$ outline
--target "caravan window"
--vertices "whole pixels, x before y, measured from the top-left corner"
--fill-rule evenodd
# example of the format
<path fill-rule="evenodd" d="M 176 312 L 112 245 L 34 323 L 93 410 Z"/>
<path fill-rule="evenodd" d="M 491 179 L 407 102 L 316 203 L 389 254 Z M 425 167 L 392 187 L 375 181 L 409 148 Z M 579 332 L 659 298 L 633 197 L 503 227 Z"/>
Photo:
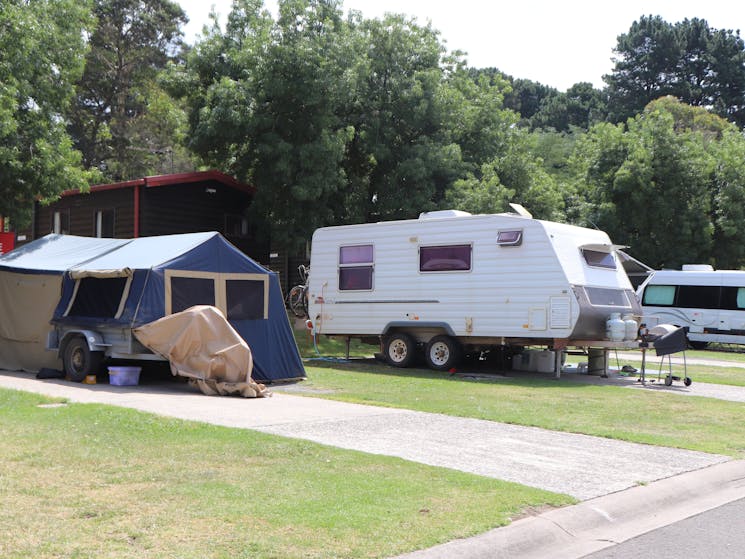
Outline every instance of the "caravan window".
<path fill-rule="evenodd" d="M 658 306 L 673 306 L 675 297 L 675 286 L 667 285 L 650 285 L 646 287 L 643 296 L 643 305 Z"/>
<path fill-rule="evenodd" d="M 266 283 L 262 280 L 240 280 L 230 279 L 226 281 L 226 296 L 227 316 L 228 320 L 257 320 L 267 318 L 266 293 Z"/>
<path fill-rule="evenodd" d="M 499 231 L 497 238 L 497 244 L 500 246 L 517 246 L 521 245 L 522 241 L 522 230 L 510 230 L 508 231 Z"/>
<path fill-rule="evenodd" d="M 471 261 L 472 249 L 471 245 L 453 245 L 445 246 L 420 247 L 419 252 L 420 265 L 419 266 L 420 272 L 464 271 L 469 271 L 471 268 Z"/>
<path fill-rule="evenodd" d="M 585 291 L 591 304 L 595 306 L 629 307 L 630 305 L 626 292 L 622 290 L 616 289 L 593 287 L 585 287 Z"/>
<path fill-rule="evenodd" d="M 171 300 L 171 312 L 174 313 L 183 311 L 195 305 L 207 305 L 216 306 L 215 287 L 215 281 L 211 278 L 206 278 L 184 277 L 175 276 L 170 278 Z"/>
<path fill-rule="evenodd" d="M 373 245 L 356 245 L 352 246 L 341 246 L 339 252 L 339 290 L 371 290 L 373 282 L 374 256 Z"/>
<path fill-rule="evenodd" d="M 86 277 L 77 280 L 73 301 L 66 315 L 71 316 L 105 318 L 114 318 L 118 315 L 123 296 L 128 285 L 128 277 L 105 278 Z"/>
<path fill-rule="evenodd" d="M 587 249 L 582 249 L 582 255 L 589 266 L 616 270 L 616 262 L 612 253 L 598 251 Z"/>

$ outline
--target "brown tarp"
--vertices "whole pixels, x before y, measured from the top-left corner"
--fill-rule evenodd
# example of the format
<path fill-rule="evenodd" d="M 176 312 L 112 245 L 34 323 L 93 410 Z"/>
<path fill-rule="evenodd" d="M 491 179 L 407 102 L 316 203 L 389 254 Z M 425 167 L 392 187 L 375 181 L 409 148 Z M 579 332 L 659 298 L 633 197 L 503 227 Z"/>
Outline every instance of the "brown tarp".
<path fill-rule="evenodd" d="M 168 360 L 173 374 L 187 378 L 204 393 L 210 395 L 240 395 L 246 397 L 262 397 L 271 395 L 267 388 L 251 379 L 252 357 L 250 348 L 228 322 L 220 310 L 213 306 L 201 305 L 162 318 L 133 330 L 134 335 L 142 344 Z"/>

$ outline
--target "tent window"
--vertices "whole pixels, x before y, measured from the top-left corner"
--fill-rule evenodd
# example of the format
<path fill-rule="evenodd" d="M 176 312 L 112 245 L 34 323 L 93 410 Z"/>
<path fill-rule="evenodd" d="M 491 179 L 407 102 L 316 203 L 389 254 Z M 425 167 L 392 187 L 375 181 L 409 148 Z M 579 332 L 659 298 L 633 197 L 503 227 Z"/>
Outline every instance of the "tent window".
<path fill-rule="evenodd" d="M 216 306 L 215 289 L 215 281 L 210 278 L 196 278 L 175 276 L 171 278 L 171 312 L 174 313 L 183 311 L 195 305 L 207 305 Z"/>
<path fill-rule="evenodd" d="M 86 277 L 79 280 L 74 300 L 67 314 L 69 316 L 79 316 L 105 318 L 112 318 L 116 317 L 127 282 L 127 277 L 105 278 Z"/>
<path fill-rule="evenodd" d="M 266 283 L 262 280 L 226 280 L 226 293 L 227 315 L 228 320 L 258 320 L 267 318 L 264 313 L 266 296 L 265 289 Z"/>

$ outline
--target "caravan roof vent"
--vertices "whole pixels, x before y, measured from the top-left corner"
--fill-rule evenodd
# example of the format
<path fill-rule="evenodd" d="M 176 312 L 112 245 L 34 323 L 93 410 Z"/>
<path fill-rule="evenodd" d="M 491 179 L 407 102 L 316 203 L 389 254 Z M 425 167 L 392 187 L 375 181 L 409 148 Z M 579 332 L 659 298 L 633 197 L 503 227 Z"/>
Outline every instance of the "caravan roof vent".
<path fill-rule="evenodd" d="M 711 265 L 703 264 L 686 264 L 682 266 L 682 271 L 714 271 L 713 267 Z"/>
<path fill-rule="evenodd" d="M 437 211 L 425 212 L 420 213 L 419 218 L 420 220 L 429 219 L 433 219 L 448 218 L 469 216 L 473 215 L 471 213 L 459 210 L 449 209 L 451 210 L 441 210 Z"/>

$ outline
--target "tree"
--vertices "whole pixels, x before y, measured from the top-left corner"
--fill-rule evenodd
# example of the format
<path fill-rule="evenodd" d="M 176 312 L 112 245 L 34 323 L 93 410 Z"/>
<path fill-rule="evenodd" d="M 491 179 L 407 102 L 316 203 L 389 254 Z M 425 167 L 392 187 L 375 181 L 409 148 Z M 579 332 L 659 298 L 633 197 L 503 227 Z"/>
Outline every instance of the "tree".
<path fill-rule="evenodd" d="M 737 134 L 732 126 L 701 108 L 687 106 L 669 98 L 650 103 L 642 114 L 622 125 L 598 124 L 579 140 L 572 158 L 579 177 L 579 191 L 585 195 L 590 205 L 587 221 L 607 231 L 614 242 L 629 245 L 633 255 L 653 267 L 677 267 L 685 263 L 698 262 L 716 263 L 721 251 L 712 252 L 717 243 L 721 249 L 726 243 L 743 242 L 735 229 L 741 207 L 729 209 L 726 204 L 738 201 L 743 194 L 741 168 L 732 156 L 743 144 L 735 141 Z M 741 255 L 739 248 L 732 247 L 731 255 Z"/>
<path fill-rule="evenodd" d="M 541 102 L 539 108 L 529 120 L 531 129 L 552 129 L 558 132 L 568 132 L 573 128 L 588 130 L 592 125 L 605 120 L 607 112 L 607 105 L 605 95 L 587 82 L 582 82 L 574 85 L 564 93 L 558 93 L 545 97 Z"/>
<path fill-rule="evenodd" d="M 72 143 L 65 130 L 63 115 L 73 94 L 73 84 L 82 73 L 85 50 L 83 31 L 90 22 L 90 12 L 85 4 L 72 0 L 38 0 L 30 2 L 19 0 L 6 0 L 0 3 L 0 214 L 11 218 L 19 227 L 28 222 L 35 198 L 52 199 L 65 189 L 86 188 L 89 176 L 82 171 L 79 153 L 73 149 Z"/>
<path fill-rule="evenodd" d="M 182 26 L 187 20 L 184 11 L 177 3 L 170 0 L 94 0 L 94 11 L 96 25 L 89 37 L 90 50 L 86 58 L 85 72 L 78 82 L 74 106 L 70 114 L 70 132 L 83 155 L 86 168 L 98 168 L 112 181 L 145 175 L 161 158 L 156 152 L 174 148 L 178 118 L 155 121 L 147 116 L 150 110 L 172 114 L 179 109 L 175 106 L 166 111 L 163 105 L 169 101 L 158 92 L 157 74 L 179 53 Z"/>
<path fill-rule="evenodd" d="M 737 31 L 711 29 L 705 20 L 694 19 L 671 25 L 658 16 L 644 16 L 633 23 L 628 33 L 618 36 L 614 71 L 603 78 L 608 85 L 609 105 L 612 110 L 611 119 L 618 123 L 640 112 L 651 100 L 670 95 L 687 104 L 711 108 L 719 115 L 745 127 L 745 44 Z"/>

